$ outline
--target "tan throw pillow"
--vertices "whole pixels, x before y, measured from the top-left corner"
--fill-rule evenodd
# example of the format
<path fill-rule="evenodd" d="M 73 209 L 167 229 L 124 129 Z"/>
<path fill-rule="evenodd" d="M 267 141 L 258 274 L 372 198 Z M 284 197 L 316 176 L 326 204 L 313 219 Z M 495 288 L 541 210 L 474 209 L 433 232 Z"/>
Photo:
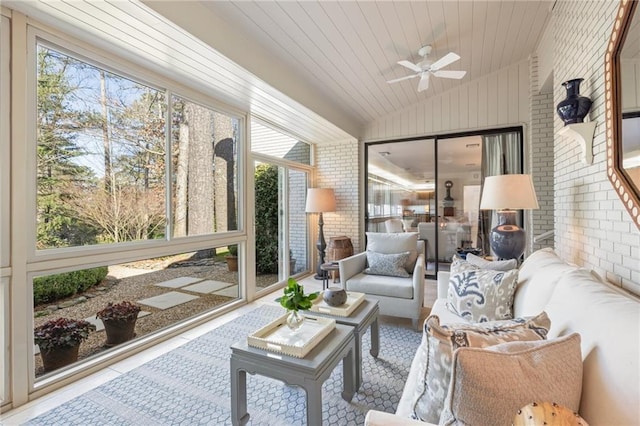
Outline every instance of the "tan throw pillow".
<path fill-rule="evenodd" d="M 476 266 L 482 269 L 498 270 L 503 271 L 507 271 L 518 268 L 518 263 L 516 259 L 505 260 L 497 261 L 490 261 L 482 258 L 471 253 L 466 254 L 466 261 L 472 265 Z"/>
<path fill-rule="evenodd" d="M 457 349 L 461 347 L 484 347 L 515 340 L 524 341 L 545 339 L 551 322 L 545 312 L 529 319 L 520 318 L 512 320 L 491 322 L 480 324 L 453 324 L 441 325 L 438 317 L 434 315 L 427 318 L 422 342 L 415 356 L 422 361 L 415 376 L 409 379 L 417 380 L 416 389 L 412 399 L 413 418 L 432 423 L 438 423 L 444 402 L 447 395 L 450 378 L 452 354 Z"/>
<path fill-rule="evenodd" d="M 450 274 L 446 305 L 449 310 L 471 322 L 483 322 L 509 319 L 513 318 L 513 300 L 517 285 L 518 273 L 517 269 L 505 272 L 501 271 L 476 269 Z"/>
<path fill-rule="evenodd" d="M 575 411 L 579 409 L 582 383 L 582 361 L 579 334 L 574 333 L 568 336 L 547 341 L 529 342 L 510 342 L 483 349 L 473 348 L 462 348 L 454 353 L 449 391 L 440 420 L 440 425 L 506 425 L 511 424 L 518 410 L 532 401 L 553 401 Z"/>
<path fill-rule="evenodd" d="M 409 252 L 409 256 L 406 262 L 405 268 L 409 275 L 413 273 L 418 255 L 417 249 L 418 233 L 413 232 L 397 233 L 382 233 L 366 232 L 367 242 L 366 250 L 384 254 L 397 254 L 405 252 Z"/>

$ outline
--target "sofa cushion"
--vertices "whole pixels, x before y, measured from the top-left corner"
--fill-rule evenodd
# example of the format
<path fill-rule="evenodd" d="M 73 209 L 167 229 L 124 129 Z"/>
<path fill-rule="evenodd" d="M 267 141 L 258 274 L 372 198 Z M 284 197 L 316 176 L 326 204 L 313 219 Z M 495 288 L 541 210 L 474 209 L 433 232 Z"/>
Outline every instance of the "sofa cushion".
<path fill-rule="evenodd" d="M 418 237 L 418 233 L 414 232 L 396 233 L 384 233 L 366 232 L 367 242 L 366 250 L 384 254 L 394 254 L 406 252 L 410 253 L 409 257 L 405 266 L 406 271 L 409 273 L 413 272 L 418 254 L 417 247 Z"/>
<path fill-rule="evenodd" d="M 408 277 L 411 275 L 406 271 L 405 266 L 410 255 L 409 251 L 396 254 L 385 254 L 367 250 L 367 262 L 368 266 L 364 271 L 365 274 L 390 276 L 401 277 Z"/>
<path fill-rule="evenodd" d="M 506 272 L 493 270 L 474 269 L 450 274 L 447 298 L 447 305 L 448 309 L 460 316 L 472 322 L 483 322 L 513 318 L 512 308 L 513 298 L 517 283 L 518 270 L 514 269 Z"/>
<path fill-rule="evenodd" d="M 518 263 L 516 259 L 505 260 L 497 261 L 490 261 L 477 256 L 472 253 L 468 253 L 466 256 L 466 261 L 472 265 L 476 266 L 482 269 L 498 270 L 503 271 L 507 271 L 518 268 Z"/>
<path fill-rule="evenodd" d="M 583 364 L 583 390 L 581 398 L 580 414 L 590 424 L 624 425 L 638 424 L 640 392 L 640 302 L 637 296 L 631 296 L 620 289 L 600 281 L 587 270 L 575 268 L 560 277 L 545 308 L 552 322 L 548 336 L 553 338 L 575 332 L 580 333 L 581 337 Z"/>
<path fill-rule="evenodd" d="M 563 338 L 546 341 L 520 342 L 511 342 L 485 348 L 462 348 L 453 354 L 450 386 L 440 419 L 440 425 L 502 425 L 511 424 L 518 410 L 533 401 L 552 401 L 565 406 L 574 411 L 578 411 L 582 384 L 582 363 L 579 334 L 575 333 Z"/>
<path fill-rule="evenodd" d="M 369 275 L 361 273 L 349 279 L 347 283 L 347 291 L 359 292 L 375 296 L 386 296 L 396 298 L 413 299 L 413 282 L 412 278 L 399 279 L 398 277 L 394 277 L 379 275 Z"/>
<path fill-rule="evenodd" d="M 551 295 L 556 284 L 563 274 L 576 269 L 577 268 L 566 263 L 558 257 L 552 249 L 547 248 L 536 251 L 527 257 L 519 269 L 518 284 L 514 298 L 514 303 L 513 308 L 515 316 L 526 316 L 533 315 L 543 310 Z"/>
<path fill-rule="evenodd" d="M 410 398 L 411 403 L 411 416 L 416 419 L 433 423 L 438 422 L 449 385 L 452 355 L 455 350 L 461 347 L 484 347 L 515 340 L 544 340 L 550 325 L 548 316 L 544 312 L 533 318 L 490 322 L 481 324 L 453 324 L 441 325 L 438 316 L 430 316 L 425 322 L 422 342 L 415 355 L 420 361 L 415 375 L 410 376 L 408 380 L 415 380 L 414 393 Z"/>

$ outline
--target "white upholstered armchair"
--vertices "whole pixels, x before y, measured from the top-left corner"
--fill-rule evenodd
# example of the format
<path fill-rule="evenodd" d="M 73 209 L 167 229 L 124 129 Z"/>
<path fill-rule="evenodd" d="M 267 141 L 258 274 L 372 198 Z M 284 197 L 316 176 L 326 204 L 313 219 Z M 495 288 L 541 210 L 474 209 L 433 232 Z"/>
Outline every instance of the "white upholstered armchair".
<path fill-rule="evenodd" d="M 406 318 L 410 318 L 415 329 L 420 328 L 420 319 L 424 297 L 424 274 L 425 270 L 424 241 L 419 241 L 417 233 L 373 233 L 367 232 L 367 251 L 352 256 L 339 261 L 340 277 L 344 290 L 364 293 L 370 298 L 379 300 L 380 314 Z"/>

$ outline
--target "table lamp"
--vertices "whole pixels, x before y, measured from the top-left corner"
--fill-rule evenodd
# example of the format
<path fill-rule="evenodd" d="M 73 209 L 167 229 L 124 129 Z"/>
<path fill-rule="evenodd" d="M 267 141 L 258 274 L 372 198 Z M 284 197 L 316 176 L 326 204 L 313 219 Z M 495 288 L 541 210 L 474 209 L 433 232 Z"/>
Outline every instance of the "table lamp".
<path fill-rule="evenodd" d="M 319 233 L 316 245 L 319 253 L 319 262 L 317 266 L 315 279 L 322 280 L 326 272 L 321 270 L 321 266 L 325 261 L 325 254 L 326 244 L 323 232 L 323 212 L 336 212 L 336 201 L 333 189 L 325 188 L 309 188 L 307 192 L 306 206 L 305 211 L 308 213 L 319 213 L 319 219 L 318 223 L 319 227 Z"/>
<path fill-rule="evenodd" d="M 539 209 L 531 175 L 521 174 L 505 174 L 507 175 L 491 176 L 485 178 L 480 205 L 480 210 L 497 210 L 499 224 L 491 230 L 490 237 L 490 246 L 494 253 L 501 259 L 519 259 L 524 252 L 526 245 L 526 236 L 524 230 L 517 225 L 516 218 L 516 210 L 527 209 Z"/>

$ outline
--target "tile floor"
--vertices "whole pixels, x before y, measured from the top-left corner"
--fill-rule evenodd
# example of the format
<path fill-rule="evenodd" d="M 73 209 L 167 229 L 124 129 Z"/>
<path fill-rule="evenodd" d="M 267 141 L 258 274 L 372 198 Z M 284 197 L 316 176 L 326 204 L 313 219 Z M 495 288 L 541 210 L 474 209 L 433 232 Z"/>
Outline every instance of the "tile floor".
<path fill-rule="evenodd" d="M 0 424 L 10 426 L 22 424 L 100 385 L 190 341 L 262 305 L 269 304 L 276 304 L 273 292 L 253 302 L 221 316 L 193 329 L 103 369 L 98 372 L 78 380 L 73 383 L 39 398 L 16 409 L 6 412 L 0 416 Z M 316 280 L 310 276 L 299 281 L 305 288 L 305 292 L 322 291 L 322 281 Z M 430 306 L 436 296 L 436 282 L 432 280 L 426 280 L 425 291 L 425 305 Z M 406 319 L 387 317 L 381 317 L 382 322 L 404 324 L 411 328 L 411 321 Z M 428 314 L 428 308 L 423 309 L 423 318 Z M 176 287 L 189 284 L 181 282 Z"/>

